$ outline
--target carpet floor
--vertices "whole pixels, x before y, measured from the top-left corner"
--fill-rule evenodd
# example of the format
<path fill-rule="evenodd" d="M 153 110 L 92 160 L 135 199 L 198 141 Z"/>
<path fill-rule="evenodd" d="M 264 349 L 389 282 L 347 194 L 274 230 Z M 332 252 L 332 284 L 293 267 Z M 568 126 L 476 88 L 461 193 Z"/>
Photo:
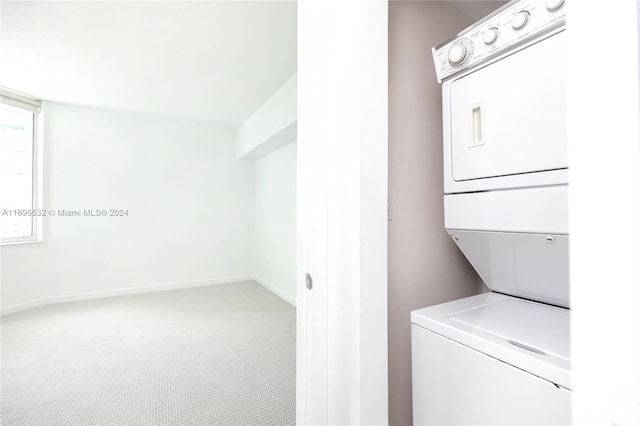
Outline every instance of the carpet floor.
<path fill-rule="evenodd" d="M 255 282 L 250 282 L 115 297 L 96 300 L 51 305 L 4 316 L 1 321 L 1 424 L 5 426 L 22 425 L 295 425 L 295 308 Z"/>

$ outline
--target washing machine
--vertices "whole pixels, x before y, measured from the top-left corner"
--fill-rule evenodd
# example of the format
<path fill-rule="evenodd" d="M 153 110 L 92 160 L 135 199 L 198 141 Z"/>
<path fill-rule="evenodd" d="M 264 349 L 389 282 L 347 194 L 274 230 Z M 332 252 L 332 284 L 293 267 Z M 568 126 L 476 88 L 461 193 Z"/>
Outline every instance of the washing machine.
<path fill-rule="evenodd" d="M 490 292 L 412 312 L 413 420 L 416 425 L 445 425 L 449 424 L 468 425 L 493 424 L 514 425 L 571 424 L 570 407 L 571 398 L 569 338 L 569 315 L 567 309 L 525 300 L 494 292 Z"/>
<path fill-rule="evenodd" d="M 567 424 L 571 422 L 569 253 L 568 204 L 569 185 L 566 134 L 564 43 L 566 35 L 566 17 L 564 0 L 513 0 L 433 50 L 433 58 L 443 97 L 443 149 L 445 229 L 488 287 L 491 292 L 413 311 L 411 315 L 412 343 L 413 412 L 414 424 Z"/>

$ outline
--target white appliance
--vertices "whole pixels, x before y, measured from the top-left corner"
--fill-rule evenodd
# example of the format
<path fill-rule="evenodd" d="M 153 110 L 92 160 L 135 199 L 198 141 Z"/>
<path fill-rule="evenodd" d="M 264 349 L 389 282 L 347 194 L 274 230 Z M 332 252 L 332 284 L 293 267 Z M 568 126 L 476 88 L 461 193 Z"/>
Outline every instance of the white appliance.
<path fill-rule="evenodd" d="M 570 424 L 569 280 L 568 259 L 569 242 L 567 217 L 568 171 L 565 122 L 564 65 L 565 13 L 563 0 L 514 0 L 434 49 L 433 56 L 443 95 L 445 228 L 492 292 L 414 311 L 412 315 L 413 416 L 415 424 Z"/>

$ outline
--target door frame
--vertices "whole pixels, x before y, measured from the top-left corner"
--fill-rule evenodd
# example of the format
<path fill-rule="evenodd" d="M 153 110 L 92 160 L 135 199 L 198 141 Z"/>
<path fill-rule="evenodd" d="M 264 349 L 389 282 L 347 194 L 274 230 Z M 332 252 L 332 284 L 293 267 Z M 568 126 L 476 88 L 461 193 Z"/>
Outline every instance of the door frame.
<path fill-rule="evenodd" d="M 298 257 L 297 303 L 298 315 L 297 362 L 297 424 L 384 424 L 388 423 L 387 338 L 387 46 L 388 8 L 387 0 L 300 0 L 298 4 Z M 307 272 L 313 277 L 313 290 L 304 287 Z"/>

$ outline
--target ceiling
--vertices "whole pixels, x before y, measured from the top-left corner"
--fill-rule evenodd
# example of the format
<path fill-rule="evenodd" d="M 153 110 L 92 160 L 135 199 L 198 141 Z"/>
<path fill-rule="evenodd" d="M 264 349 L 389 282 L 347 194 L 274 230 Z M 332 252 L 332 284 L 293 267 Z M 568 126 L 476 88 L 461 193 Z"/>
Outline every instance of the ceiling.
<path fill-rule="evenodd" d="M 296 1 L 67 1 L 2 1 L 0 5 L 1 33 L 0 57 L 2 86 L 46 100 L 163 118 L 205 123 L 223 128 L 237 128 L 277 90 L 296 70 Z"/>

